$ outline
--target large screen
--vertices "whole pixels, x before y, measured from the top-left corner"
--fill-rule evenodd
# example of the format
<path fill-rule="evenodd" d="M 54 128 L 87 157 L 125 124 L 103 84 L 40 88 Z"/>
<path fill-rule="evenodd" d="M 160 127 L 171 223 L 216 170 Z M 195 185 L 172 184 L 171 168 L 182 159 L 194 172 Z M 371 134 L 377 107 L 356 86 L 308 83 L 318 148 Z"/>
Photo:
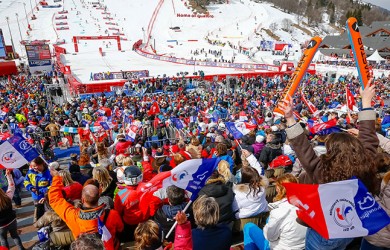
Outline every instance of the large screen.
<path fill-rule="evenodd" d="M 43 45 L 27 45 L 25 46 L 30 67 L 31 66 L 43 66 L 50 65 L 51 63 L 51 55 L 49 45 L 45 44 L 41 44 Z"/>
<path fill-rule="evenodd" d="M 29 60 L 50 60 L 51 58 L 50 50 L 49 45 L 45 44 L 43 45 L 26 45 L 26 49 L 27 55 Z"/>
<path fill-rule="evenodd" d="M 4 39 L 2 31 L 2 29 L 0 29 L 0 58 L 5 58 L 7 57 L 6 53 L 5 42 L 4 44 Z"/>

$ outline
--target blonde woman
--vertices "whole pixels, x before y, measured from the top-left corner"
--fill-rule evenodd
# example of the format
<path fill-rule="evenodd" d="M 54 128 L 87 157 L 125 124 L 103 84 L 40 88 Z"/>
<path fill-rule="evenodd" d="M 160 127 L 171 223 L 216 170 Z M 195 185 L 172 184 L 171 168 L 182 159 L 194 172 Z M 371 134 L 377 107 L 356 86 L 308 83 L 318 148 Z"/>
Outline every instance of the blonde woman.
<path fill-rule="evenodd" d="M 244 228 L 244 243 L 245 249 L 269 249 L 273 250 L 282 249 L 287 249 L 298 250 L 305 249 L 305 240 L 307 228 L 301 225 L 296 222 L 297 217 L 296 212 L 297 209 L 287 201 L 286 194 L 286 190 L 283 185 L 285 183 L 298 183 L 298 179 L 291 174 L 286 174 L 279 177 L 275 182 L 277 194 L 274 199 L 274 203 L 270 203 L 269 206 L 271 210 L 268 222 L 262 230 L 252 223 L 246 224 Z"/>
<path fill-rule="evenodd" d="M 135 165 L 134 164 L 133 160 L 129 157 L 125 157 L 122 155 L 118 155 L 116 158 L 116 160 L 119 166 L 115 169 L 117 178 L 119 183 L 124 183 L 124 172 L 127 167 L 131 166 Z"/>
<path fill-rule="evenodd" d="M 176 167 L 177 166 L 186 160 L 183 155 L 182 155 L 180 153 L 174 154 L 173 157 L 173 165 L 171 160 L 171 164 L 169 164 L 173 167 Z"/>
<path fill-rule="evenodd" d="M 98 181 L 100 188 L 101 196 L 108 196 L 112 198 L 114 197 L 114 193 L 116 188 L 116 180 L 115 180 L 111 177 L 109 172 L 106 168 L 102 167 L 95 167 L 92 172 L 94 180 Z"/>
<path fill-rule="evenodd" d="M 89 140 L 82 140 L 81 142 L 80 149 L 80 153 L 85 153 L 89 155 L 91 155 L 93 150 L 92 149 L 91 145 Z"/>
<path fill-rule="evenodd" d="M 62 189 L 65 193 L 66 199 L 69 200 L 73 201 L 77 199 L 81 199 L 81 195 L 82 191 L 83 188 L 81 184 L 72 180 L 70 172 L 65 170 L 61 170 L 60 172 L 59 170 L 59 175 L 62 177 L 63 189 Z"/>
<path fill-rule="evenodd" d="M 218 172 L 224 179 L 226 184 L 231 185 L 234 183 L 236 183 L 236 180 L 234 176 L 231 172 L 230 169 L 230 165 L 227 161 L 223 160 L 221 160 L 218 164 L 218 169 L 217 167 Z"/>

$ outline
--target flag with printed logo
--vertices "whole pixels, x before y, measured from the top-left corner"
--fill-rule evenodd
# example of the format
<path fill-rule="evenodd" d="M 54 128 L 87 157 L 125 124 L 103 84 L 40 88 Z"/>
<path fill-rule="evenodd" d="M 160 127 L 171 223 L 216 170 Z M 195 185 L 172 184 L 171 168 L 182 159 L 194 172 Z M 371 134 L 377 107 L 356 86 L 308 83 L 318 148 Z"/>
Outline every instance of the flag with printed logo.
<path fill-rule="evenodd" d="M 23 166 L 39 156 L 39 154 L 35 148 L 25 139 L 20 135 L 14 135 L 0 145 L 0 168 L 18 168 Z"/>
<path fill-rule="evenodd" d="M 141 211 L 148 211 L 151 199 L 153 200 L 154 193 L 160 189 L 168 187 L 173 185 L 191 192 L 191 200 L 194 201 L 197 197 L 200 190 L 205 184 L 208 179 L 216 168 L 219 162 L 217 158 L 210 159 L 193 159 L 185 161 L 180 164 L 170 171 L 164 172 L 159 173 L 154 177 L 140 189 L 140 206 Z"/>
<path fill-rule="evenodd" d="M 290 203 L 298 208 L 297 212 L 298 218 L 305 222 L 309 226 L 326 239 L 349 238 L 361 237 L 374 234 L 386 226 L 390 224 L 390 217 L 383 208 L 379 205 L 360 180 L 355 179 L 316 185 L 307 184 L 283 183 L 287 191 L 287 198 Z"/>

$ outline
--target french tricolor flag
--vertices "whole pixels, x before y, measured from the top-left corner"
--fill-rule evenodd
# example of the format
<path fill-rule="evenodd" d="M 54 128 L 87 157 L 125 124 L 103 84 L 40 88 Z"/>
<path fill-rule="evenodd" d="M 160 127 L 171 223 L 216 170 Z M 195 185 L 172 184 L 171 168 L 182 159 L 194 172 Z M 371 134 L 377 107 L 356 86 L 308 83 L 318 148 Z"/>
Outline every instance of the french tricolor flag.
<path fill-rule="evenodd" d="M 253 130 L 257 128 L 257 125 L 255 121 L 253 123 L 251 122 L 244 122 L 245 128 L 251 130 Z"/>
<path fill-rule="evenodd" d="M 4 120 L 6 118 L 7 114 L 7 113 L 1 110 L 0 111 L 0 120 Z"/>
<path fill-rule="evenodd" d="M 242 110 L 239 114 L 239 121 L 246 122 L 244 121 L 248 121 L 248 119 L 246 113 L 243 111 Z"/>
<path fill-rule="evenodd" d="M 104 116 L 106 113 L 106 111 L 102 109 L 99 109 L 99 111 L 98 109 L 96 113 L 101 116 Z"/>
<path fill-rule="evenodd" d="M 308 121 L 308 126 L 310 133 L 315 134 L 321 133 L 320 132 L 325 130 L 336 126 L 337 124 L 337 119 L 335 118 L 326 122 L 320 123 L 313 121 Z"/>
<path fill-rule="evenodd" d="M 101 240 L 102 240 L 106 248 L 109 249 L 108 246 L 114 246 L 114 242 L 111 234 L 108 229 L 101 220 L 102 219 L 98 218 L 98 232 L 101 236 Z M 108 212 L 107 210 L 106 213 Z"/>
<path fill-rule="evenodd" d="M 226 122 L 225 124 L 228 131 L 232 134 L 235 139 L 239 139 L 250 132 L 251 129 L 247 128 L 246 123 L 242 122 Z M 251 124 L 250 126 L 252 126 Z M 256 126 L 255 124 L 254 126 Z"/>
<path fill-rule="evenodd" d="M 286 187 L 287 193 L 287 198 L 290 203 L 298 208 L 297 213 L 298 217 L 318 233 L 325 239 L 348 238 L 360 237 L 374 234 L 389 224 L 390 224 L 390 217 L 383 208 L 379 205 L 360 180 L 356 179 L 352 179 L 333 183 L 310 185 L 312 184 L 302 184 L 288 183 L 282 184 Z"/>
<path fill-rule="evenodd" d="M 136 137 L 138 131 L 138 127 L 135 125 L 130 125 L 129 130 L 127 134 L 131 139 L 132 140 L 134 141 Z"/>
<path fill-rule="evenodd" d="M 216 158 L 209 159 L 195 159 L 187 160 L 175 167 L 173 170 L 165 172 L 161 172 L 154 177 L 140 189 L 140 206 L 141 211 L 148 211 L 150 203 L 154 198 L 154 192 L 162 188 L 165 188 L 173 185 L 191 192 L 191 200 L 194 201 L 197 197 L 200 190 L 205 184 L 208 179 L 217 167 L 219 160 Z"/>
<path fill-rule="evenodd" d="M 109 130 L 113 128 L 115 126 L 110 122 L 100 122 L 100 124 L 103 128 L 105 130 Z"/>

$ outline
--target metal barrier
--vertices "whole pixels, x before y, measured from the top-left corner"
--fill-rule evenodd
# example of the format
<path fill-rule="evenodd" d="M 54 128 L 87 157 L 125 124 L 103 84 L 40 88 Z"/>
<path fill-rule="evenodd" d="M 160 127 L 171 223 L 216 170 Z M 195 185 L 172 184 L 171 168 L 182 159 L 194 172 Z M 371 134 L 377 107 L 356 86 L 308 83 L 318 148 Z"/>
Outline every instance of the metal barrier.
<path fill-rule="evenodd" d="M 34 142 L 35 143 L 40 143 L 46 136 L 52 139 L 56 147 L 60 146 L 63 138 L 67 139 L 69 143 L 69 146 L 75 146 L 80 145 L 80 139 L 78 134 L 69 133 L 58 131 L 54 132 L 48 131 L 41 132 L 37 132 L 31 133 L 29 135 Z M 162 139 L 158 139 L 157 134 L 150 137 L 145 141 L 145 145 L 150 147 L 152 143 L 157 142 L 158 146 L 162 146 L 163 142 L 168 139 L 172 142 L 177 140 L 181 138 L 185 140 L 190 136 L 186 133 L 178 130 L 172 126 L 168 126 L 170 127 L 166 127 L 166 134 Z M 52 133 L 56 133 L 58 136 L 52 136 Z M 179 137 L 176 136 L 179 135 Z"/>
<path fill-rule="evenodd" d="M 61 145 L 58 143 L 62 142 L 62 139 L 65 138 L 68 140 L 70 145 L 79 145 L 80 142 L 78 138 L 78 134 L 74 134 L 66 133 L 59 131 L 54 132 L 48 131 L 42 131 L 44 132 L 39 132 L 29 133 L 29 135 L 34 142 L 36 142 L 40 143 L 44 138 L 48 137 L 53 140 L 54 140 L 55 145 L 57 146 Z M 52 136 L 52 133 L 56 133 L 57 134 L 56 136 Z"/>

